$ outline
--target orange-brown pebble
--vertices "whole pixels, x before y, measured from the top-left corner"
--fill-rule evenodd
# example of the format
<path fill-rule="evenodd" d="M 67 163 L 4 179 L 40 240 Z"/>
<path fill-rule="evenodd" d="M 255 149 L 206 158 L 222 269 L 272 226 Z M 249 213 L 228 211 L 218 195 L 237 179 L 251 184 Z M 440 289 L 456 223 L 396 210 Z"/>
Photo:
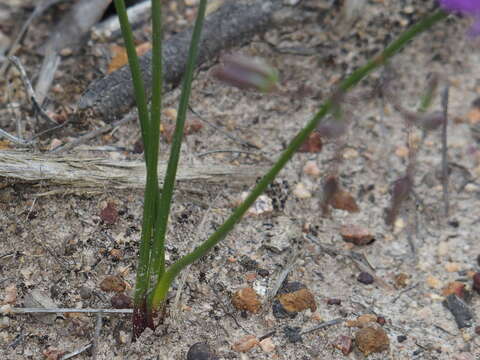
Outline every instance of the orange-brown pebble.
<path fill-rule="evenodd" d="M 126 284 L 123 279 L 116 275 L 110 275 L 106 277 L 105 277 L 100 284 L 100 288 L 104 291 L 109 292 L 121 292 L 125 291 L 126 287 Z"/>
<path fill-rule="evenodd" d="M 255 336 L 251 335 L 247 335 L 243 337 L 232 346 L 232 350 L 239 352 L 246 352 L 250 350 L 255 346 L 259 344 L 258 340 Z"/>
<path fill-rule="evenodd" d="M 233 295 L 232 300 L 232 305 L 239 310 L 244 310 L 248 311 L 252 313 L 256 313 L 260 310 L 261 304 L 258 296 L 255 291 L 251 288 L 244 288 L 239 290 Z"/>
<path fill-rule="evenodd" d="M 355 337 L 355 341 L 358 347 L 363 354 L 367 356 L 373 353 L 379 353 L 388 349 L 389 347 L 389 339 L 384 329 L 378 326 L 371 325 L 366 327 L 362 328 L 356 332 Z"/>
<path fill-rule="evenodd" d="M 309 309 L 313 312 L 316 312 L 317 307 L 314 296 L 306 287 L 301 289 L 293 292 L 280 295 L 278 299 L 285 310 L 292 313 L 295 312 L 299 312 L 304 310 Z"/>

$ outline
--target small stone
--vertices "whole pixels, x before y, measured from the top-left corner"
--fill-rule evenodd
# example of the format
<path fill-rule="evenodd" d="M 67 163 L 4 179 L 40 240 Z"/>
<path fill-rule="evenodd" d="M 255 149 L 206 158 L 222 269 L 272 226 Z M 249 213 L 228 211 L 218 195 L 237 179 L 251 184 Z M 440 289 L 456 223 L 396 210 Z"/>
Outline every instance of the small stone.
<path fill-rule="evenodd" d="M 393 229 L 394 234 L 398 234 L 401 232 L 402 232 L 406 225 L 404 220 L 402 218 L 398 218 L 395 220 L 394 227 L 394 231 Z"/>
<path fill-rule="evenodd" d="M 269 272 L 267 269 L 263 269 L 261 268 L 257 270 L 257 274 L 262 277 L 268 277 L 270 273 Z"/>
<path fill-rule="evenodd" d="M 472 287 L 476 292 L 480 294 L 480 272 L 476 272 L 473 276 L 473 283 Z"/>
<path fill-rule="evenodd" d="M 354 197 L 348 192 L 344 190 L 340 189 L 339 190 L 335 192 L 330 202 L 331 206 L 336 209 L 343 210 L 353 213 L 358 212 L 359 208 L 356 202 Z"/>
<path fill-rule="evenodd" d="M 395 286 L 397 289 L 401 288 L 405 288 L 410 282 L 410 275 L 409 275 L 405 273 L 398 273 L 400 274 L 396 274 L 394 278 Z"/>
<path fill-rule="evenodd" d="M 68 48 L 61 49 L 60 51 L 60 55 L 65 57 L 68 56 L 72 55 L 73 54 L 73 50 L 72 49 L 67 47 Z"/>
<path fill-rule="evenodd" d="M 475 334 L 480 335 L 480 326 L 476 326 L 474 330 Z"/>
<path fill-rule="evenodd" d="M 378 316 L 377 319 L 377 323 L 382 326 L 385 325 L 386 321 L 385 317 L 381 316 Z"/>
<path fill-rule="evenodd" d="M 340 231 L 340 235 L 341 235 L 344 241 L 352 243 L 359 246 L 371 244 L 375 239 L 368 229 L 358 225 L 348 224 L 350 225 L 345 225 L 341 227 Z"/>
<path fill-rule="evenodd" d="M 409 148 L 403 145 L 398 147 L 397 147 L 395 151 L 395 155 L 401 158 L 407 158 L 409 153 Z"/>
<path fill-rule="evenodd" d="M 472 108 L 467 115 L 467 118 L 470 125 L 475 125 L 479 123 L 480 123 L 480 108 Z"/>
<path fill-rule="evenodd" d="M 119 333 L 118 337 L 118 341 L 122 344 L 126 344 L 129 339 L 129 335 L 124 331 L 120 330 Z"/>
<path fill-rule="evenodd" d="M 270 337 L 268 337 L 259 342 L 259 344 L 262 350 L 267 353 L 273 352 L 275 349 L 275 345 Z"/>
<path fill-rule="evenodd" d="M 199 342 L 191 346 L 187 354 L 187 360 L 218 360 L 218 358 L 212 351 L 210 347 L 207 343 Z"/>
<path fill-rule="evenodd" d="M 358 347 L 363 354 L 367 356 L 373 353 L 379 353 L 384 351 L 389 348 L 389 339 L 385 331 L 381 327 L 377 326 L 369 326 L 361 329 L 356 332 L 355 337 L 355 341 Z"/>
<path fill-rule="evenodd" d="M 431 275 L 429 275 L 426 280 L 427 285 L 432 288 L 437 289 L 441 288 L 442 286 L 442 285 L 441 281 L 437 278 Z"/>
<path fill-rule="evenodd" d="M 296 313 L 304 310 L 309 309 L 313 312 L 315 312 L 317 308 L 314 296 L 306 287 L 301 289 L 293 292 L 280 295 L 278 299 L 284 309 L 289 313 Z"/>
<path fill-rule="evenodd" d="M 297 313 L 290 313 L 286 311 L 282 305 L 277 297 L 272 305 L 272 310 L 274 317 L 281 319 L 286 318 L 292 318 L 296 317 Z M 284 284 L 278 292 L 279 296 L 284 294 L 291 293 L 307 287 L 299 282 L 289 282 Z"/>
<path fill-rule="evenodd" d="M 239 290 L 233 295 L 232 299 L 232 303 L 236 309 L 240 310 L 244 310 L 248 311 L 252 313 L 257 313 L 261 307 L 261 303 L 255 291 L 251 288 L 244 288 Z"/>
<path fill-rule="evenodd" d="M 469 193 L 474 193 L 478 191 L 478 186 L 475 184 L 470 183 L 466 185 L 465 184 L 464 190 Z"/>
<path fill-rule="evenodd" d="M 102 209 L 100 213 L 100 217 L 101 219 L 105 224 L 112 225 L 117 221 L 118 217 L 118 212 L 116 208 L 115 203 L 111 202 L 108 202 L 105 208 Z"/>
<path fill-rule="evenodd" d="M 305 174 L 314 177 L 319 177 L 321 173 L 321 172 L 316 162 L 314 161 L 307 161 L 303 168 L 304 175 Z"/>
<path fill-rule="evenodd" d="M 353 347 L 352 344 L 352 338 L 348 336 L 344 335 L 339 335 L 333 343 L 332 345 L 336 348 L 341 351 L 343 355 L 347 355 L 351 352 Z"/>
<path fill-rule="evenodd" d="M 123 258 L 123 252 L 121 250 L 117 249 L 112 249 L 110 252 L 110 256 L 115 260 L 119 260 Z"/>
<path fill-rule="evenodd" d="M 4 329 L 9 327 L 10 325 L 10 318 L 6 316 L 2 316 L 1 318 L 0 316 L 0 329 Z"/>
<path fill-rule="evenodd" d="M 461 298 L 465 298 L 465 291 L 464 293 L 465 288 L 465 284 L 461 282 L 457 281 L 454 281 L 449 283 L 448 282 L 447 286 L 442 289 L 442 295 L 444 296 L 448 296 L 452 294 L 454 294 Z"/>
<path fill-rule="evenodd" d="M 374 277 L 370 274 L 367 272 L 362 272 L 358 275 L 357 280 L 359 282 L 367 285 L 372 284 L 374 281 Z"/>
<path fill-rule="evenodd" d="M 256 272 L 249 272 L 245 274 L 245 279 L 247 282 L 251 282 L 255 280 L 257 276 Z"/>
<path fill-rule="evenodd" d="M 268 214 L 273 212 L 273 202 L 271 198 L 266 195 L 260 195 L 251 207 L 247 210 L 247 215 L 254 216 L 259 216 L 264 214 Z M 245 200 L 248 195 L 248 192 L 244 192 L 241 196 L 241 201 Z"/>
<path fill-rule="evenodd" d="M 79 292 L 80 297 L 85 300 L 90 298 L 91 297 L 93 292 L 92 289 L 89 288 L 85 286 L 81 286 L 83 287 L 80 287 Z"/>
<path fill-rule="evenodd" d="M 310 191 L 308 191 L 303 183 L 298 183 L 295 187 L 293 191 L 293 193 L 296 197 L 300 199 L 304 199 L 311 198 L 312 195 Z"/>
<path fill-rule="evenodd" d="M 403 335 L 399 335 L 398 337 L 397 335 L 397 340 L 400 344 L 401 343 L 407 340 L 407 336 Z"/>
<path fill-rule="evenodd" d="M 471 327 L 471 321 L 473 317 L 472 311 L 466 303 L 460 298 L 454 294 L 450 294 L 442 303 L 452 314 L 454 317 L 458 327 L 460 329 L 467 327 Z"/>
<path fill-rule="evenodd" d="M 450 247 L 448 243 L 449 242 L 440 242 L 437 248 L 437 252 L 438 256 L 446 256 L 450 251 Z"/>
<path fill-rule="evenodd" d="M 258 340 L 255 336 L 251 335 L 247 335 L 243 337 L 231 347 L 233 350 L 239 352 L 246 352 L 250 350 L 255 346 L 259 344 Z"/>
<path fill-rule="evenodd" d="M 111 304 L 113 308 L 118 309 L 126 309 L 133 308 L 133 304 L 132 299 L 131 297 L 123 293 L 119 293 L 112 296 L 111 300 Z"/>
<path fill-rule="evenodd" d="M 63 143 L 62 141 L 56 138 L 53 138 L 48 146 L 48 150 L 51 151 L 52 151 L 61 146 Z"/>
<path fill-rule="evenodd" d="M 115 275 L 110 275 L 106 277 L 105 277 L 100 284 L 100 288 L 104 291 L 109 292 L 120 292 L 118 293 L 125 291 L 126 287 L 126 283 L 119 276 Z"/>
<path fill-rule="evenodd" d="M 175 121 L 177 118 L 177 110 L 174 108 L 165 108 L 163 112 L 167 119 L 172 120 L 170 121 Z"/>
<path fill-rule="evenodd" d="M 318 132 L 314 132 L 309 135 L 309 136 L 305 141 L 300 147 L 298 151 L 298 152 L 303 153 L 318 153 L 322 150 L 323 144 L 321 137 L 321 136 Z"/>
<path fill-rule="evenodd" d="M 358 157 L 359 155 L 358 151 L 352 148 L 348 148 L 344 151 L 343 156 L 343 158 L 347 160 L 354 159 Z"/>
<path fill-rule="evenodd" d="M 252 271 L 257 270 L 258 266 L 259 266 L 257 261 L 245 255 L 244 256 L 243 255 L 239 261 L 239 262 L 244 268 L 244 269 L 248 271 Z"/>
<path fill-rule="evenodd" d="M 303 339 L 301 335 L 301 328 L 299 327 L 293 327 L 285 326 L 283 329 L 284 333 L 287 338 L 288 341 L 292 343 L 303 342 Z"/>
<path fill-rule="evenodd" d="M 331 298 L 327 300 L 327 305 L 341 305 L 341 299 L 340 299 Z"/>

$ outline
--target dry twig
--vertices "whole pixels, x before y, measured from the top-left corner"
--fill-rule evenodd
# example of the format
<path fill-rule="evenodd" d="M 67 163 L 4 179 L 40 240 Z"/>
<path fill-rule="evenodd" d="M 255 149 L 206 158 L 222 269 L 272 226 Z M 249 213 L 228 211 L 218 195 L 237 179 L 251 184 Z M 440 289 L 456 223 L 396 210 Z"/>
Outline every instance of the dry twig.
<path fill-rule="evenodd" d="M 145 161 L 122 161 L 98 158 L 80 158 L 74 155 L 68 156 L 63 156 L 43 154 L 34 154 L 27 151 L 11 151 L 0 151 L 0 179 L 5 178 L 6 182 L 26 182 L 41 183 L 45 185 L 67 185 L 71 188 L 82 189 L 101 189 L 105 188 L 114 189 L 143 189 L 145 180 Z M 182 189 L 182 183 L 189 183 L 197 181 L 212 183 L 228 182 L 230 184 L 241 184 L 255 179 L 266 170 L 262 167 L 240 166 L 204 165 L 184 166 L 179 169 L 178 178 L 180 184 L 179 188 Z M 162 163 L 159 166 L 159 178 L 162 179 L 165 172 L 166 164 Z"/>
<path fill-rule="evenodd" d="M 232 47 L 241 45 L 249 41 L 253 36 L 266 30 L 271 23 L 278 10 L 284 8 L 284 0 L 258 0 L 242 1 L 235 0 L 227 2 L 216 11 L 206 18 L 202 34 L 202 38 L 197 62 L 198 66 L 216 57 L 220 52 Z M 111 122 L 129 110 L 134 105 L 134 94 L 129 67 L 125 66 L 110 74 L 93 82 L 82 96 L 78 104 L 78 111 L 87 116 L 98 116 L 105 120 Z M 192 29 L 188 29 L 173 36 L 164 42 L 163 49 L 165 84 L 169 86 L 175 86 L 181 79 L 185 68 Z M 151 87 L 151 50 L 139 59 L 144 81 L 147 92 Z"/>

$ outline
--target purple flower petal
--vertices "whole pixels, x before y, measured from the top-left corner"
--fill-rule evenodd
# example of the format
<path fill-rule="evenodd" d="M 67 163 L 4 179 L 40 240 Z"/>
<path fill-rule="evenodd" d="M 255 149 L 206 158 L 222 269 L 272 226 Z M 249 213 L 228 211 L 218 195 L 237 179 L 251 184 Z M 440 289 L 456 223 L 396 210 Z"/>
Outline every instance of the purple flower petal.
<path fill-rule="evenodd" d="M 457 11 L 462 13 L 467 14 L 477 15 L 480 11 L 480 0 L 440 0 L 440 5 L 447 10 L 453 11 Z"/>
<path fill-rule="evenodd" d="M 469 31 L 469 36 L 476 36 L 480 35 L 480 0 L 439 0 L 440 6 L 449 11 L 458 12 L 465 15 L 469 15 L 475 17 L 475 22 Z"/>
<path fill-rule="evenodd" d="M 480 35 L 480 16 L 477 16 L 476 19 L 475 23 L 472 26 L 469 31 L 469 35 L 472 36 L 476 36 Z"/>

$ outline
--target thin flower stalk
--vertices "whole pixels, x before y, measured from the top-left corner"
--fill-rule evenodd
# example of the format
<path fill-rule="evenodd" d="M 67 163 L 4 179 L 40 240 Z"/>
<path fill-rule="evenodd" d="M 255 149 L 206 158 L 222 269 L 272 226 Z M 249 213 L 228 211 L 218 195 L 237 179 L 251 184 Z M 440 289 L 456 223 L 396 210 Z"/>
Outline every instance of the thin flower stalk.
<path fill-rule="evenodd" d="M 191 86 L 195 64 L 197 57 L 201 34 L 206 11 L 207 1 L 201 0 L 199 4 L 198 12 L 192 36 L 192 40 L 190 46 L 185 74 L 183 80 L 182 89 L 175 129 L 172 142 L 170 156 L 168 164 L 161 197 L 157 214 L 156 223 L 157 227 L 152 252 L 152 268 L 157 276 L 158 282 L 163 278 L 165 264 L 164 253 L 164 247 L 165 237 L 167 230 L 168 220 L 174 188 L 184 131 L 184 127 L 191 90 Z"/>
<path fill-rule="evenodd" d="M 210 250 L 230 232 L 239 221 L 249 208 L 275 178 L 285 165 L 293 156 L 298 149 L 308 137 L 312 131 L 316 129 L 324 117 L 331 111 L 335 104 L 335 100 L 333 96 L 326 101 L 317 113 L 297 135 L 270 170 L 257 184 L 242 204 L 238 206 L 229 218 L 205 241 L 193 251 L 181 258 L 169 267 L 159 281 L 158 281 L 153 293 L 152 305 L 154 309 L 159 307 L 165 300 L 171 284 L 180 271 L 190 264 L 197 260 Z M 413 26 L 402 34 L 388 47 L 364 66 L 358 69 L 340 84 L 338 91 L 345 93 L 360 82 L 365 77 L 377 68 L 385 64 L 385 62 L 397 53 L 412 39 L 430 28 L 435 24 L 447 17 L 447 14 L 443 11 L 439 10 Z"/>
<path fill-rule="evenodd" d="M 114 4 L 117 11 L 129 62 L 134 88 L 134 93 L 138 111 L 141 129 L 142 137 L 145 146 L 145 158 L 147 170 L 147 177 L 145 193 L 145 202 L 143 212 L 142 234 L 140 243 L 139 256 L 139 264 L 137 270 L 136 286 L 135 290 L 134 299 L 135 307 L 138 308 L 144 307 L 143 301 L 150 286 L 150 271 L 149 267 L 150 251 L 150 247 L 154 218 L 155 200 L 157 196 L 158 185 L 154 181 L 151 170 L 153 159 L 149 159 L 149 137 L 148 133 L 150 124 L 150 116 L 148 110 L 145 88 L 142 78 L 138 57 L 136 53 L 132 31 L 128 18 L 125 5 L 124 0 L 114 0 Z M 154 167 L 156 162 L 153 162 Z"/>

